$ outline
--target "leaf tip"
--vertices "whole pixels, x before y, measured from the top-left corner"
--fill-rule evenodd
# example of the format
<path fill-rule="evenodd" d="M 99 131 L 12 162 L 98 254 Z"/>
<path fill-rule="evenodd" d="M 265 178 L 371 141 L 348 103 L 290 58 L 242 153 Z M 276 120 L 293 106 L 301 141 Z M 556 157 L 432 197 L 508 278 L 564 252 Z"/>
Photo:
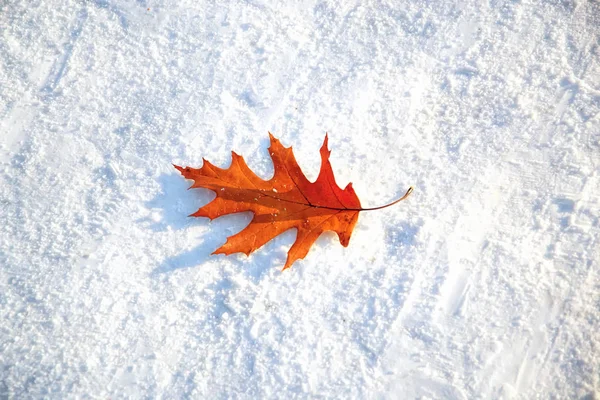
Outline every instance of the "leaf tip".
<path fill-rule="evenodd" d="M 327 150 L 328 150 L 328 133 L 326 132 L 324 140 L 322 147 L 323 148 Z"/>
<path fill-rule="evenodd" d="M 201 209 L 200 209 L 195 212 L 187 216 L 190 217 L 204 217 L 206 216 L 202 214 Z"/>
<path fill-rule="evenodd" d="M 338 237 L 341 245 L 344 247 L 348 247 L 350 239 L 350 236 L 345 233 L 338 233 Z"/>
<path fill-rule="evenodd" d="M 288 265 L 284 266 L 281 270 L 281 272 L 283 272 L 292 267 L 290 266 L 286 266 Z"/>
<path fill-rule="evenodd" d="M 326 132 L 325 138 L 321 147 L 320 151 L 321 157 L 323 162 L 328 161 L 330 156 L 331 152 L 328 148 L 328 136 Z"/>

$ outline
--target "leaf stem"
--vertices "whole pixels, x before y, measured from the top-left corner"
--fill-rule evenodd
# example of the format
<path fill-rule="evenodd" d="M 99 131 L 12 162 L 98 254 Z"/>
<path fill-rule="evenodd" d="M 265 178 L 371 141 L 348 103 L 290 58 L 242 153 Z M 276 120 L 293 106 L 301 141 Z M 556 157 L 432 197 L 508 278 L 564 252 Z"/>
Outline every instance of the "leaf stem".
<path fill-rule="evenodd" d="M 413 192 L 414 188 L 411 186 L 403 196 L 397 200 L 394 201 L 386 205 L 381 206 L 372 208 L 364 208 L 360 209 L 360 211 L 364 211 L 377 210 L 389 207 L 398 203 L 404 200 Z"/>

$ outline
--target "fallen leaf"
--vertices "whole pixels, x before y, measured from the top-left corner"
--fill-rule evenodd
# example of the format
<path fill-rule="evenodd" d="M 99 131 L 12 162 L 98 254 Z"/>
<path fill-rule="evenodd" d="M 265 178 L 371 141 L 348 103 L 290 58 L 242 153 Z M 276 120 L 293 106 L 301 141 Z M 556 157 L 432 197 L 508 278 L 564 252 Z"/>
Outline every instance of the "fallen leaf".
<path fill-rule="evenodd" d="M 321 168 L 316 182 L 309 182 L 297 163 L 291 148 L 286 148 L 274 137 L 269 133 L 270 139 L 269 153 L 274 165 L 274 176 L 266 182 L 251 171 L 241 156 L 232 151 L 232 163 L 228 169 L 218 168 L 203 158 L 203 166 L 199 169 L 174 165 L 186 179 L 195 181 L 190 188 L 206 188 L 216 192 L 216 199 L 189 216 L 213 219 L 228 214 L 250 211 L 254 213 L 253 219 L 247 227 L 238 233 L 228 238 L 225 244 L 216 250 L 213 254 L 229 254 L 240 252 L 248 255 L 276 236 L 292 228 L 297 228 L 297 237 L 288 254 L 284 270 L 290 267 L 296 260 L 304 258 L 312 245 L 324 230 L 336 232 L 342 245 L 347 247 L 360 211 L 384 208 L 403 200 L 412 192 L 412 186 L 403 197 L 388 205 L 372 208 L 362 208 L 359 200 L 350 183 L 343 190 L 337 186 L 329 160 L 330 152 L 327 147 L 328 139 L 327 134 L 320 150 L 321 160 Z"/>

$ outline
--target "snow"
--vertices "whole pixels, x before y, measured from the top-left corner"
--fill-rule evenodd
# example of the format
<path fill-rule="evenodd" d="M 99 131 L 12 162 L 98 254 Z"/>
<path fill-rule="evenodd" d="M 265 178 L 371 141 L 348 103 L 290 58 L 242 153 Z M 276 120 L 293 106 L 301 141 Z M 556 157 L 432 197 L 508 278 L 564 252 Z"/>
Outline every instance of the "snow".
<path fill-rule="evenodd" d="M 600 3 L 591 1 L 342 1 L 338 0 L 270 1 L 31 1 L 0 4 L 0 365 L 0 398 L 330 398 L 435 399 L 598 398 L 600 389 Z M 318 151 L 327 130 L 333 168 L 340 187 L 352 181 L 364 207 L 376 207 L 402 196 L 411 184 L 416 189 L 408 200 L 388 209 L 362 212 L 348 248 L 340 246 L 335 234 L 323 234 L 305 259 L 280 272 L 295 232 L 286 232 L 252 255 L 210 256 L 228 237 L 243 228 L 252 217 L 248 213 L 207 220 L 186 217 L 214 197 L 209 191 L 191 189 L 170 163 L 200 167 L 203 157 L 225 168 L 232 150 L 245 157 L 250 167 L 265 179 L 273 170 L 268 155 L 268 130 L 291 147 L 309 179 L 316 179 L 320 160 Z"/>

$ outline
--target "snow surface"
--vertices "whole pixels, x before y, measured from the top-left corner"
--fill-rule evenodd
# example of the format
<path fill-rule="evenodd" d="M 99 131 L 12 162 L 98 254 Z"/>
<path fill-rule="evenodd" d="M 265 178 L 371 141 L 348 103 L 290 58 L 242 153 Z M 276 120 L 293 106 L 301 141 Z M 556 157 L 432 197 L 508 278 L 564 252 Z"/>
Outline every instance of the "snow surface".
<path fill-rule="evenodd" d="M 274 1 L 26 1 L 0 2 L 0 398 L 287 398 L 476 399 L 547 398 L 595 399 L 600 392 L 600 3 L 596 1 L 351 1 L 332 0 Z M 411 184 L 416 188 L 409 200 L 386 210 L 362 212 L 348 249 L 341 246 L 334 234 L 323 234 L 305 259 L 283 274 L 280 269 L 296 233 L 286 232 L 252 255 L 210 256 L 211 252 L 251 220 L 247 213 L 212 221 L 185 217 L 213 198 L 209 191 L 192 190 L 170 163 L 200 167 L 203 157 L 225 168 L 232 149 L 245 157 L 250 167 L 266 178 L 271 174 L 267 130 L 292 148 L 310 180 L 317 177 L 320 144 L 328 130 L 334 171 L 341 187 L 351 180 L 365 207 L 379 206 L 401 196 Z"/>

